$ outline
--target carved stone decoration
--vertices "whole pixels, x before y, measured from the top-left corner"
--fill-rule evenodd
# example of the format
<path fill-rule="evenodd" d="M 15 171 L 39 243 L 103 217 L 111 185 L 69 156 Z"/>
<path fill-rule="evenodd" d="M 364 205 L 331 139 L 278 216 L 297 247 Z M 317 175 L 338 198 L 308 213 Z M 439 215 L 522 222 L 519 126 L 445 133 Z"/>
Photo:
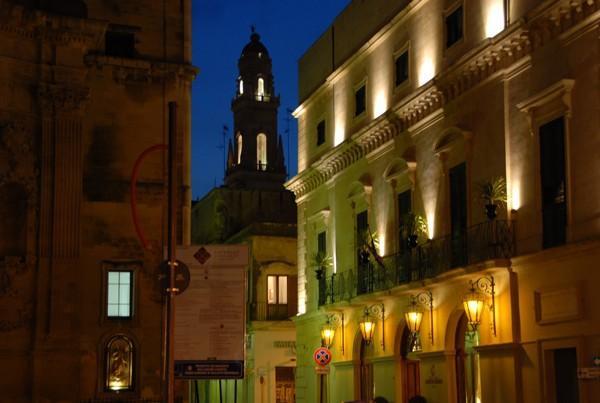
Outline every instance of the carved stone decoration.
<path fill-rule="evenodd" d="M 90 97 L 90 91 L 87 87 L 47 83 L 38 86 L 38 94 L 42 109 L 47 112 L 62 113 L 76 113 L 82 111 Z"/>
<path fill-rule="evenodd" d="M 28 193 L 28 199 L 31 204 L 35 201 L 37 193 L 37 178 L 39 173 L 37 167 L 32 133 L 23 121 L 17 120 L 5 122 L 0 122 L 0 186 L 12 183 L 16 183 L 22 185 Z"/>

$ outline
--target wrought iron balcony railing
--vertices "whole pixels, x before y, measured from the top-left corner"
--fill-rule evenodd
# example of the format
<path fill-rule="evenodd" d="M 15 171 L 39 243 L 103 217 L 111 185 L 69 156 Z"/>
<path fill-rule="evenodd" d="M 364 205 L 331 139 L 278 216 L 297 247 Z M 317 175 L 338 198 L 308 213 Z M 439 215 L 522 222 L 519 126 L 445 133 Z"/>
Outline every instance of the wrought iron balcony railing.
<path fill-rule="evenodd" d="M 290 314 L 288 304 L 268 304 L 264 302 L 257 302 L 252 304 L 250 314 L 251 320 L 258 321 L 276 321 L 287 320 L 294 314 Z"/>
<path fill-rule="evenodd" d="M 319 280 L 319 305 L 324 305 L 350 299 L 356 296 L 390 289 L 402 284 L 434 277 L 451 269 L 459 267 L 463 267 L 495 259 L 508 259 L 514 255 L 515 247 L 513 228 L 509 221 L 493 220 L 476 225 L 455 236 L 448 236 L 429 241 L 412 249 L 407 249 L 400 253 L 384 257 L 380 263 L 371 257 L 365 263 L 359 263 L 355 269 L 341 272 Z"/>

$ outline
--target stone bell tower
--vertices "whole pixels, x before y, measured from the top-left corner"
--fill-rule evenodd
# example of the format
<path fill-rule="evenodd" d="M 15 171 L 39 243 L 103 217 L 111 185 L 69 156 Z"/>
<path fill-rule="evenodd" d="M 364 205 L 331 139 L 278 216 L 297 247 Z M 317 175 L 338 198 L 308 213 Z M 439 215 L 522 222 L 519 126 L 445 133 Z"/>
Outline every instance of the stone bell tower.
<path fill-rule="evenodd" d="M 227 170 L 225 182 L 229 188 L 275 189 L 281 188 L 286 176 L 282 141 L 277 132 L 277 115 L 279 104 L 279 97 L 275 95 L 275 89 L 272 71 L 272 62 L 267 49 L 260 40 L 260 37 L 253 28 L 249 43 L 243 48 L 241 56 L 238 62 L 239 74 L 236 84 L 236 93 L 232 103 L 232 110 L 234 117 L 234 132 L 233 141 L 229 143 Z"/>

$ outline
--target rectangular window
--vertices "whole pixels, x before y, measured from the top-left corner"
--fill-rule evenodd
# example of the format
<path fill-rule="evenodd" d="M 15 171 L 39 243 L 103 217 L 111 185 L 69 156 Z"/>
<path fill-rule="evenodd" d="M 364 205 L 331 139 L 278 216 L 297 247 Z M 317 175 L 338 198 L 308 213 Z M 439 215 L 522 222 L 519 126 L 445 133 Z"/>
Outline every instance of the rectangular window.
<path fill-rule="evenodd" d="M 268 293 L 267 297 L 268 299 L 268 304 L 288 304 L 288 280 L 287 276 L 270 275 L 267 279 L 267 283 Z"/>
<path fill-rule="evenodd" d="M 446 32 L 446 47 L 448 48 L 463 38 L 463 9 L 462 5 L 446 16 L 445 20 Z"/>
<path fill-rule="evenodd" d="M 449 173 L 450 185 L 450 217 L 451 229 L 452 257 L 451 262 L 453 267 L 458 267 L 466 264 L 467 254 L 466 232 L 467 226 L 467 193 L 466 170 L 466 163 L 462 163 L 450 169 Z"/>
<path fill-rule="evenodd" d="M 117 29 L 111 30 L 110 28 L 106 31 L 105 38 L 105 54 L 109 56 L 131 58 L 135 57 L 136 53 L 135 48 L 135 33 L 124 29 Z"/>
<path fill-rule="evenodd" d="M 322 120 L 318 123 L 317 128 L 317 147 L 325 142 L 325 131 L 326 127 L 325 124 L 325 120 Z"/>
<path fill-rule="evenodd" d="M 360 115 L 364 112 L 366 111 L 366 84 L 363 84 L 361 87 L 356 90 L 355 95 L 355 117 Z"/>
<path fill-rule="evenodd" d="M 408 49 L 398 56 L 395 60 L 395 85 L 398 86 L 405 82 L 409 77 L 409 58 Z"/>
<path fill-rule="evenodd" d="M 317 244 L 318 252 L 327 253 L 326 238 L 326 231 L 323 231 L 317 234 Z"/>
<path fill-rule="evenodd" d="M 133 273 L 130 271 L 112 271 L 108 271 L 107 292 L 107 317 L 112 318 L 131 318 L 132 314 L 133 288 Z"/>
<path fill-rule="evenodd" d="M 406 190 L 405 192 L 399 193 L 397 197 L 398 207 L 399 237 L 400 244 L 398 249 L 403 253 L 407 248 L 407 239 L 408 235 L 413 235 L 408 233 L 409 229 L 405 227 L 405 218 L 412 210 L 412 199 L 411 190 Z"/>
<path fill-rule="evenodd" d="M 539 128 L 540 138 L 540 152 L 543 230 L 543 247 L 548 248 L 564 244 L 566 240 L 567 212 L 566 185 L 566 169 L 564 143 L 564 118 L 561 117 L 543 125 Z"/>

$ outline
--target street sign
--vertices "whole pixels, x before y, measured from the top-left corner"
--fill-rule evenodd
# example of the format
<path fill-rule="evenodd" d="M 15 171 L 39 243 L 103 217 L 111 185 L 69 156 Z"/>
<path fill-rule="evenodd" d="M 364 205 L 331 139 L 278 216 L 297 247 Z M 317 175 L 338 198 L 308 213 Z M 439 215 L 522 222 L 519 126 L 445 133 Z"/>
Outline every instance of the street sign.
<path fill-rule="evenodd" d="M 188 266 L 184 263 L 177 259 L 177 265 L 175 271 L 175 283 L 174 287 L 178 290 L 177 293 L 179 295 L 183 293 L 188 287 L 190 282 L 190 272 Z M 160 264 L 159 269 L 159 278 L 158 278 L 162 292 L 166 292 L 169 287 L 169 274 L 170 276 L 169 267 L 169 263 L 167 259 Z"/>
<path fill-rule="evenodd" d="M 315 367 L 315 371 L 317 375 L 328 375 L 330 372 L 330 367 L 328 366 L 322 366 L 318 365 Z"/>
<path fill-rule="evenodd" d="M 325 367 L 326 366 L 330 363 L 332 359 L 332 355 L 330 350 L 325 347 L 320 347 L 315 350 L 313 354 L 313 358 L 317 365 Z"/>
<path fill-rule="evenodd" d="M 242 379 L 244 374 L 245 321 L 246 303 L 246 273 L 248 265 L 248 245 L 205 245 L 178 248 L 176 256 L 190 268 L 190 285 L 185 293 L 177 297 L 175 317 L 175 377 L 185 379 Z"/>

